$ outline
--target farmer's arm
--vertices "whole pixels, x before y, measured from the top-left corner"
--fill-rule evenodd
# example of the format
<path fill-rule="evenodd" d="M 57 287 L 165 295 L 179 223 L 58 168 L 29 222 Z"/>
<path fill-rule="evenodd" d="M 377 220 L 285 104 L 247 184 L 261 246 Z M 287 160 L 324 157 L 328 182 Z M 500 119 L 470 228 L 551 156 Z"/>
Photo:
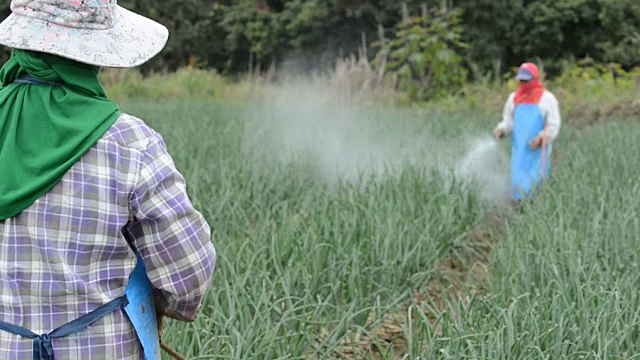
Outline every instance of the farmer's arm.
<path fill-rule="evenodd" d="M 547 142 L 552 142 L 558 137 L 561 126 L 561 118 L 558 101 L 554 95 L 550 91 L 545 91 L 540 101 L 540 108 L 544 117 L 546 130 Z"/>
<path fill-rule="evenodd" d="M 497 125 L 496 130 L 501 130 L 504 135 L 508 135 L 512 133 L 514 119 L 513 118 L 515 108 L 514 103 L 515 93 L 511 93 L 506 102 L 504 106 L 503 112 L 502 121 Z"/>
<path fill-rule="evenodd" d="M 152 137 L 145 151 L 136 187 L 131 198 L 131 211 L 135 219 L 129 228 L 144 259 L 150 281 L 161 295 L 161 311 L 168 317 L 185 321 L 195 320 L 210 282 L 215 265 L 215 250 L 210 238 L 210 228 L 201 214 L 194 209 L 188 197 L 184 180 L 181 174 L 177 171 L 160 135 L 156 134 Z"/>

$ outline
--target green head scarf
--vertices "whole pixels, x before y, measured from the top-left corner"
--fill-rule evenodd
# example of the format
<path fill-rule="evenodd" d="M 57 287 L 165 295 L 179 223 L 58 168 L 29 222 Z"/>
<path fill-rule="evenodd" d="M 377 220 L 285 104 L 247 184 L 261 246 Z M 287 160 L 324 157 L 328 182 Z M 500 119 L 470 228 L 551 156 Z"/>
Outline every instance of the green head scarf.
<path fill-rule="evenodd" d="M 120 115 L 120 108 L 106 97 L 106 93 L 98 78 L 98 68 L 56 56 L 20 50 L 13 50 L 11 58 L 0 70 L 0 161 L 0 221 L 17 215 L 54 187 L 71 167 L 93 146 L 116 121 Z M 59 86 L 19 84 L 14 82 L 19 76 L 28 75 L 36 79 L 60 84 Z"/>

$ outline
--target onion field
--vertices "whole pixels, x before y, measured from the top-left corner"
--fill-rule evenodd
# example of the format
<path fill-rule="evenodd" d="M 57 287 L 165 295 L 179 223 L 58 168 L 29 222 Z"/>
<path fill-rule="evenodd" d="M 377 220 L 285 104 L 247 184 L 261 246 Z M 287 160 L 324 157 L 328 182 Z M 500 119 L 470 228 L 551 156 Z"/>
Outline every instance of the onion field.
<path fill-rule="evenodd" d="M 488 135 L 498 120 L 466 110 L 455 114 L 415 109 L 382 109 L 357 111 L 343 106 L 288 100 L 259 105 L 241 105 L 216 102 L 131 100 L 122 104 L 125 111 L 140 117 L 162 134 L 179 170 L 185 175 L 191 200 L 209 221 L 218 255 L 216 271 L 200 317 L 193 323 L 168 322 L 163 341 L 190 359 L 640 359 L 640 183 L 640 123 L 622 119 L 582 131 L 565 126 L 552 154 L 552 177 L 541 196 L 518 213 L 504 205 L 508 190 L 509 140 L 496 144 Z"/>

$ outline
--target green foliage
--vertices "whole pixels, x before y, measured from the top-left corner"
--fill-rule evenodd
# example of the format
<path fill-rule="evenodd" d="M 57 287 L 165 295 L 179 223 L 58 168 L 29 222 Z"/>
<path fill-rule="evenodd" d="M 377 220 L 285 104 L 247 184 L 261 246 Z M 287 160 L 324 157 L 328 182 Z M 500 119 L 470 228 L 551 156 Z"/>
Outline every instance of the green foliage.
<path fill-rule="evenodd" d="M 452 8 L 453 0 L 300 0 L 219 0 L 207 2 L 191 0 L 153 2 L 140 0 L 120 0 L 121 5 L 161 22 L 169 28 L 171 36 L 165 51 L 143 69 L 148 70 L 175 69 L 189 64 L 212 68 L 221 73 L 236 74 L 259 68 L 263 70 L 274 63 L 278 67 L 303 71 L 333 68 L 335 60 L 359 52 L 364 38 L 369 46 L 368 56 L 371 61 L 376 55 L 372 43 L 383 37 L 394 38 L 400 29 L 395 26 L 401 21 L 403 3 L 410 12 L 419 12 L 422 6 Z M 597 63 L 617 63 L 627 70 L 640 64 L 640 2 L 633 0 L 533 0 L 523 1 L 501 0 L 464 0 L 455 2 L 456 6 L 465 10 L 458 25 L 464 29 L 461 40 L 470 46 L 455 52 L 463 58 L 462 66 L 481 77 L 489 71 L 496 73 L 526 61 L 541 59 L 551 77 L 559 74 L 566 59 L 591 57 Z M 0 20 L 10 14 L 8 1 L 0 5 Z M 9 52 L 1 49 L 0 60 L 4 60 Z"/>
<path fill-rule="evenodd" d="M 388 42 L 383 40 L 374 44 L 381 47 L 381 53 L 388 56 L 386 67 L 390 74 L 398 77 L 401 90 L 408 90 L 413 99 L 425 99 L 453 92 L 458 89 L 466 82 L 468 73 L 463 66 L 462 57 L 458 54 L 462 50 L 468 48 L 467 44 L 462 41 L 462 28 L 460 24 L 461 9 L 446 10 L 442 9 L 430 12 L 425 7 L 420 17 L 407 17 L 398 24 L 395 38 Z"/>
<path fill-rule="evenodd" d="M 378 24 L 391 28 L 400 18 L 400 3 L 378 0 L 374 1 L 352 0 L 302 0 L 258 2 L 258 7 L 255 0 L 241 0 L 230 6 L 225 10 L 224 28 L 227 33 L 226 44 L 230 52 L 237 55 L 228 63 L 227 70 L 246 70 L 253 65 L 265 67 L 274 62 L 279 63 L 291 70 L 307 71 L 305 70 L 332 68 L 336 59 L 356 52 L 361 45 L 363 35 L 371 42 L 377 38 Z M 411 2 L 419 5 L 418 1 Z"/>
<path fill-rule="evenodd" d="M 606 0 L 602 2 L 606 4 L 598 16 L 602 21 L 605 32 L 597 44 L 597 48 L 602 57 L 602 61 L 618 63 L 628 66 L 640 64 L 640 2 L 629 0 Z"/>
<path fill-rule="evenodd" d="M 556 83 L 565 83 L 574 82 L 578 79 L 604 81 L 608 82 L 615 81 L 621 82 L 629 80 L 634 80 L 633 73 L 624 70 L 620 64 L 613 63 L 609 64 L 595 63 L 590 57 L 573 63 L 568 63 L 563 70 L 562 75 L 556 78 Z"/>
<path fill-rule="evenodd" d="M 463 22 L 467 30 L 468 40 L 474 40 L 468 55 L 468 60 L 479 65 L 484 70 L 490 69 L 493 61 L 500 60 L 508 66 L 513 66 L 525 61 L 538 58 L 543 60 L 550 75 L 556 75 L 562 68 L 562 62 L 572 57 L 580 58 L 591 57 L 597 62 L 619 63 L 628 69 L 640 64 L 638 53 L 640 46 L 638 31 L 640 24 L 640 3 L 633 0 L 567 0 L 563 1 L 549 0 L 517 1 L 501 0 L 467 0 L 464 5 L 465 11 Z"/>

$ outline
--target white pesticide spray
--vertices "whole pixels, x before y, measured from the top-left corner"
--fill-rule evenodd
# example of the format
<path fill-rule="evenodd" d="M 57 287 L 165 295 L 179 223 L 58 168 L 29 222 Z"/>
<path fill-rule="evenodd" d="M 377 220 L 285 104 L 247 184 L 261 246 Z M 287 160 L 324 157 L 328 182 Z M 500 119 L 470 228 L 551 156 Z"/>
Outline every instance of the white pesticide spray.
<path fill-rule="evenodd" d="M 390 171 L 415 155 L 419 148 L 414 141 L 389 135 L 384 129 L 387 124 L 373 124 L 370 118 L 352 107 L 338 101 L 330 90 L 319 86 L 290 85 L 279 90 L 278 94 L 265 105 L 257 116 L 261 121 L 255 125 L 264 129 L 257 132 L 265 135 L 260 139 L 254 139 L 262 150 L 283 161 L 290 161 L 292 157 L 303 158 L 312 164 L 320 178 L 330 184 L 336 184 L 341 181 L 353 182 L 363 177 Z M 257 131 L 253 126 L 252 131 Z"/>
<path fill-rule="evenodd" d="M 330 89 L 300 85 L 283 87 L 262 107 L 256 117 L 257 121 L 251 128 L 252 132 L 261 134 L 260 138 L 250 140 L 264 154 L 285 162 L 291 161 L 292 157 L 302 158 L 313 165 L 319 177 L 326 182 L 333 185 L 343 181 L 356 182 L 361 176 L 382 175 L 387 176 L 401 173 L 403 166 L 408 164 L 429 169 L 451 169 L 457 178 L 479 187 L 482 198 L 491 203 L 499 203 L 508 198 L 509 176 L 505 166 L 508 156 L 491 136 L 482 136 L 463 140 L 464 146 L 460 146 L 461 142 L 442 139 L 423 133 L 413 133 L 405 131 L 389 131 L 389 121 L 392 125 L 399 120 L 387 119 L 381 124 L 380 119 L 374 120 L 352 107 L 337 101 Z M 256 127 L 263 128 L 259 132 Z"/>
<path fill-rule="evenodd" d="M 498 141 L 488 136 L 479 137 L 469 142 L 470 146 L 466 153 L 456 165 L 455 171 L 461 178 L 474 181 L 480 188 L 480 193 L 485 200 L 497 203 L 506 202 L 509 198 L 510 180 L 508 170 L 508 156 L 499 147 Z"/>

